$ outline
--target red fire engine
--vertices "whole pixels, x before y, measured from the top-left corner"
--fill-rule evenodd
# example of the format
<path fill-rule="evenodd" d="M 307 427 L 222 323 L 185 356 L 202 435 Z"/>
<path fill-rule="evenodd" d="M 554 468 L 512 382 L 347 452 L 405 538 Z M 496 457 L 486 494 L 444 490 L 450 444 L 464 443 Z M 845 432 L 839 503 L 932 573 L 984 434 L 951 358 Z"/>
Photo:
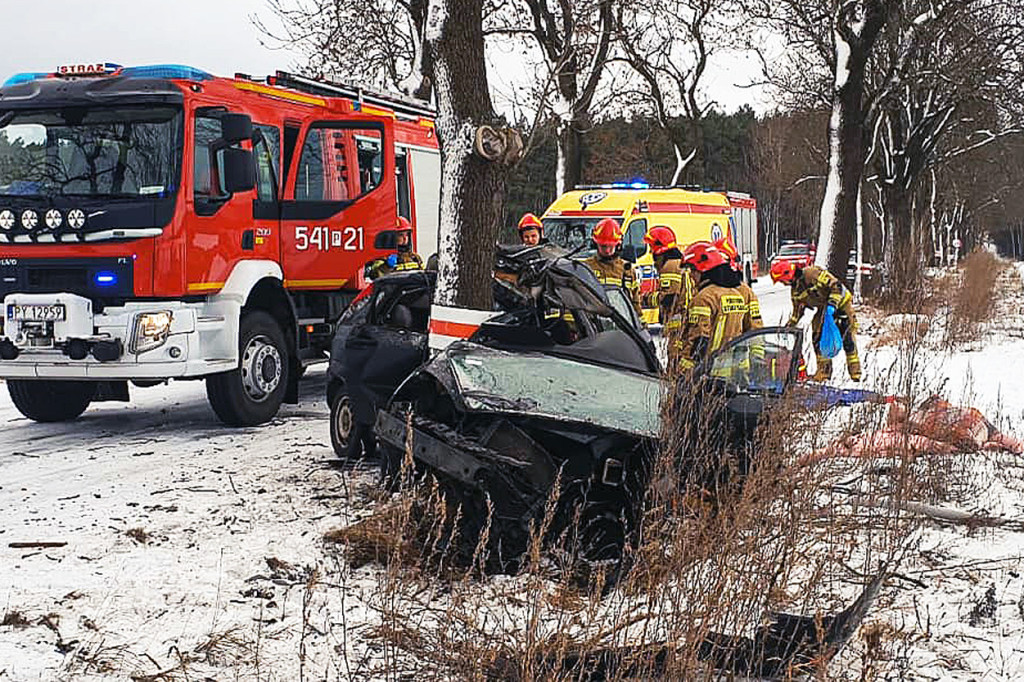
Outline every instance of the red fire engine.
<path fill-rule="evenodd" d="M 77 418 L 92 400 L 128 399 L 128 381 L 144 387 L 171 379 L 205 379 L 209 400 L 217 415 L 229 425 L 253 425 L 271 419 L 282 402 L 297 401 L 297 381 L 304 365 L 325 358 L 336 319 L 360 289 L 364 264 L 394 252 L 396 218 L 406 216 L 414 226 L 414 248 L 425 257 L 436 251 L 440 165 L 432 112 L 423 103 L 279 72 L 262 83 L 243 75 L 221 78 L 184 66 L 127 67 L 98 64 L 60 68 L 55 74 L 20 74 L 0 87 L 0 296 L 4 302 L 0 343 L 0 372 L 18 409 L 33 420 L 53 421 Z"/>

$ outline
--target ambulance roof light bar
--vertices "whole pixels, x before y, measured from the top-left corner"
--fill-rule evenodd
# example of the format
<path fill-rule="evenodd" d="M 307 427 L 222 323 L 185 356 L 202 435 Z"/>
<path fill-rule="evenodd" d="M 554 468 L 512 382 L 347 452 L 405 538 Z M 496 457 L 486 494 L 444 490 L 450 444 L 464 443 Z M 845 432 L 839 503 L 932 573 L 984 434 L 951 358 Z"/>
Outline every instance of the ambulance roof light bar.
<path fill-rule="evenodd" d="M 345 97 L 361 104 L 364 102 L 389 108 L 398 113 L 433 118 L 437 113 L 425 101 L 392 93 L 387 93 L 368 89 L 354 85 L 314 79 L 278 70 L 275 76 L 267 77 L 268 84 L 289 88 L 310 94 L 324 96 Z"/>

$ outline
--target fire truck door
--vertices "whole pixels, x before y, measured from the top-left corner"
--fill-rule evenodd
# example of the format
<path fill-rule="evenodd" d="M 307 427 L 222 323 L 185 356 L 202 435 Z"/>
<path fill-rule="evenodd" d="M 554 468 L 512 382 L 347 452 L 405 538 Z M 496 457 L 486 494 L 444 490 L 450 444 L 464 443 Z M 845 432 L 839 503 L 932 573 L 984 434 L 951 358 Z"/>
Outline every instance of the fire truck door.
<path fill-rule="evenodd" d="M 257 198 L 253 205 L 253 225 L 243 236 L 243 248 L 253 253 L 258 258 L 278 261 L 280 256 L 279 237 L 280 232 L 281 152 L 281 129 L 273 125 L 254 123 L 253 151 L 256 170 L 256 182 Z"/>
<path fill-rule="evenodd" d="M 393 229 L 397 221 L 398 210 L 393 133 L 390 122 L 355 122 L 321 121 L 308 126 L 297 149 L 289 199 L 282 202 L 281 257 L 287 287 L 291 289 L 329 289 L 352 288 L 357 274 L 368 261 L 389 254 L 374 249 L 374 237 L 382 230 Z"/>

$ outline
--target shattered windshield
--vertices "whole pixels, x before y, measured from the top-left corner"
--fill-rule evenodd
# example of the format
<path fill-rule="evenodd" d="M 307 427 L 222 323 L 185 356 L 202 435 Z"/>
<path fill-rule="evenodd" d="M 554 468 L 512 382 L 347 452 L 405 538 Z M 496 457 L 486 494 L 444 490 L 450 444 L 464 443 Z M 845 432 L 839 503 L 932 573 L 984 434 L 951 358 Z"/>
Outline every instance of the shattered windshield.
<path fill-rule="evenodd" d="M 658 436 L 661 383 L 658 378 L 534 353 L 516 354 L 489 349 L 469 348 L 453 348 L 449 350 L 449 362 L 468 409 L 484 411 L 519 412 L 591 424 L 618 431 L 649 437 Z"/>
<path fill-rule="evenodd" d="M 133 107 L 72 107 L 35 111 L 0 113 L 0 195 L 35 196 L 53 196 L 66 195 L 104 197 L 168 196 L 175 191 L 178 180 L 182 142 L 182 116 L 179 108 L 161 106 Z"/>

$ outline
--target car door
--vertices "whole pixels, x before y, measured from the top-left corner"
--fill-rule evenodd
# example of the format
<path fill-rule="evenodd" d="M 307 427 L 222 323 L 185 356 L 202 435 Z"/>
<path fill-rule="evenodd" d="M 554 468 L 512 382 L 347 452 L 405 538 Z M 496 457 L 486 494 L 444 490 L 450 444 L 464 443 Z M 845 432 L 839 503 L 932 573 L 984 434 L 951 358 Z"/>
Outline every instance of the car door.
<path fill-rule="evenodd" d="M 374 283 L 376 290 L 370 303 L 367 323 L 353 329 L 346 340 L 341 371 L 353 401 L 355 416 L 360 423 L 372 424 L 378 406 L 382 404 L 405 378 L 427 358 L 428 344 L 425 312 L 418 308 L 414 311 L 412 304 L 424 302 L 428 310 L 432 289 L 429 275 L 417 273 L 413 275 L 402 275 L 396 282 L 383 277 Z M 410 314 L 406 315 L 402 308 L 407 309 Z"/>
<path fill-rule="evenodd" d="M 741 475 L 746 473 L 754 456 L 755 432 L 762 417 L 786 392 L 797 379 L 800 361 L 803 336 L 801 330 L 785 327 L 767 327 L 745 333 L 733 339 L 695 369 L 692 386 L 695 391 L 690 418 L 702 420 L 709 427 L 699 434 L 702 442 L 689 444 L 698 451 L 729 450 L 738 460 Z"/>

